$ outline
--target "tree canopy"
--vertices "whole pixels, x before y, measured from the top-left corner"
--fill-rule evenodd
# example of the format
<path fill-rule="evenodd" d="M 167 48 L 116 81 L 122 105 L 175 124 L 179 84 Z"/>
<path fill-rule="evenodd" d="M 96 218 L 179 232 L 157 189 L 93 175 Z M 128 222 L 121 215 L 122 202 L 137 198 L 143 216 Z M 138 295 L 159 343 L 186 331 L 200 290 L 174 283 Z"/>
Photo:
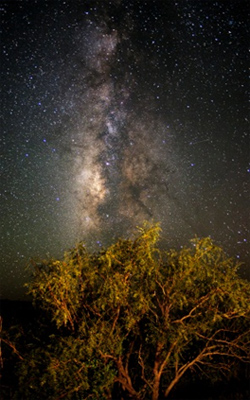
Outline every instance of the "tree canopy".
<path fill-rule="evenodd" d="M 209 238 L 193 239 L 190 247 L 177 250 L 161 251 L 158 246 L 160 226 L 145 224 L 133 239 L 121 239 L 111 246 L 96 253 L 90 253 L 82 242 L 65 254 L 62 260 L 51 259 L 39 262 L 31 261 L 32 278 L 26 286 L 36 305 L 43 310 L 45 318 L 41 321 L 39 332 L 34 332 L 32 342 L 25 346 L 19 364 L 19 380 L 20 392 L 23 398 L 35 398 L 38 393 L 41 399 L 103 399 L 132 398 L 137 400 L 167 398 L 172 390 L 188 372 L 203 374 L 213 379 L 228 375 L 235 364 L 250 361 L 250 284 L 237 275 L 239 265 Z"/>

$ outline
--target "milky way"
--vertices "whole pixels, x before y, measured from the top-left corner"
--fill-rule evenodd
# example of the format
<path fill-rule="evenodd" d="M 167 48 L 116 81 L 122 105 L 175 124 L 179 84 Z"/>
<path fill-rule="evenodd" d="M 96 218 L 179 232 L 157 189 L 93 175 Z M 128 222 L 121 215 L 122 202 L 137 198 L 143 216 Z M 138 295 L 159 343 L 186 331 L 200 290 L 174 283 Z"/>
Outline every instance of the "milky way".
<path fill-rule="evenodd" d="M 2 103 L 2 185 L 1 196 L 2 222 L 1 245 L 3 281 L 2 297 L 18 297 L 27 276 L 24 272 L 24 266 L 29 257 L 61 256 L 64 250 L 83 239 L 91 248 L 109 244 L 118 237 L 130 235 L 134 228 L 145 220 L 161 222 L 163 233 L 163 242 L 166 247 L 184 245 L 195 235 L 212 237 L 231 254 L 247 263 L 246 274 L 249 263 L 249 148 L 247 97 L 247 53 L 249 30 L 246 15 L 247 1 L 125 1 L 60 1 L 2 2 L 2 53 L 1 85 L 3 90 Z"/>
<path fill-rule="evenodd" d="M 120 64 L 119 52 L 125 59 L 129 57 L 130 48 L 126 51 L 126 42 L 130 40 L 129 36 L 115 29 L 109 29 L 105 24 L 94 26 L 90 21 L 84 31 L 87 45 L 82 44 L 85 51 L 86 65 L 80 74 L 79 79 L 86 89 L 78 105 L 80 125 L 71 147 L 73 156 L 74 173 L 74 192 L 77 202 L 75 212 L 83 230 L 87 230 L 90 235 L 92 231 L 97 235 L 104 229 L 106 235 L 113 230 L 126 234 L 131 227 L 141 223 L 145 220 L 160 220 L 164 215 L 168 215 L 168 223 L 172 226 L 174 221 L 171 217 L 171 212 L 178 202 L 178 192 L 181 192 L 185 178 L 185 174 L 180 175 L 181 166 L 171 138 L 171 131 L 161 115 L 157 116 L 151 111 L 156 109 L 155 99 L 142 94 L 133 75 L 128 73 L 122 64 L 116 68 L 121 70 L 119 78 L 115 75 L 116 71 L 114 64 Z M 137 50 L 134 56 L 130 57 L 137 67 L 147 62 L 147 58 Z M 174 219 L 179 221 L 180 216 L 175 215 Z M 78 46 L 82 47 L 80 37 Z M 130 19 L 128 26 L 133 23 Z"/>
<path fill-rule="evenodd" d="M 165 202 L 173 172 L 176 176 L 175 166 L 177 162 L 176 157 L 173 153 L 171 138 L 161 117 L 157 118 L 149 109 L 149 100 L 137 99 L 133 98 L 138 94 L 137 83 L 132 75 L 123 70 L 123 66 L 117 66 L 121 71 L 119 78 L 114 74 L 114 64 L 119 63 L 119 52 L 123 51 L 123 58 L 128 51 L 121 50 L 129 39 L 127 36 L 115 29 L 109 29 L 103 22 L 100 26 L 89 21 L 84 28 L 84 40 L 82 41 L 82 32 L 78 33 L 76 40 L 77 46 L 84 55 L 84 65 L 77 78 L 77 87 L 84 87 L 82 95 L 77 98 L 77 130 L 71 133 L 74 137 L 71 141 L 72 168 L 73 180 L 70 190 L 74 193 L 76 204 L 74 208 L 81 230 L 98 235 L 103 229 L 106 233 L 113 229 L 126 233 L 126 229 L 136 225 L 146 219 L 161 218 L 161 213 L 157 212 L 162 200 L 161 209 Z M 137 52 L 132 60 L 139 65 L 142 61 Z M 154 107 L 153 98 L 150 107 Z M 65 102 L 69 102 L 66 95 Z"/>

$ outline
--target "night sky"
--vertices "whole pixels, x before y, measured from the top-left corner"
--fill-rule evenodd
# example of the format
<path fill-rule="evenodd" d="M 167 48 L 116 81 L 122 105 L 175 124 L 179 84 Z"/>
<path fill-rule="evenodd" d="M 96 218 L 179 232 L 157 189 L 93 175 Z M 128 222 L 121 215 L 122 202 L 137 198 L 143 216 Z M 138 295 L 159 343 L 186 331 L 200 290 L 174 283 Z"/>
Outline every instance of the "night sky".
<path fill-rule="evenodd" d="M 250 229 L 249 225 L 250 155 L 248 99 L 248 49 L 249 41 L 248 0 L 192 0 L 34 1 L 0 1 L 1 19 L 1 196 L 1 298 L 19 299 L 24 292 L 23 285 L 28 276 L 24 269 L 29 257 L 59 257 L 79 240 L 84 240 L 92 250 L 110 244 L 118 237 L 127 236 L 145 220 L 160 221 L 163 232 L 163 243 L 166 248 L 186 245 L 193 236 L 210 236 L 230 254 L 245 262 L 245 273 L 250 277 Z"/>

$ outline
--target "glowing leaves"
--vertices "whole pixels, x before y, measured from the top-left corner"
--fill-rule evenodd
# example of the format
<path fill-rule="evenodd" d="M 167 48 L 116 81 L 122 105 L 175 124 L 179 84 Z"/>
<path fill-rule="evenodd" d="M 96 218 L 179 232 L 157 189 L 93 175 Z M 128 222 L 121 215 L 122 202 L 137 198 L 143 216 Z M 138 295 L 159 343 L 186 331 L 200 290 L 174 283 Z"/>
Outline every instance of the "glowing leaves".
<path fill-rule="evenodd" d="M 160 229 L 158 225 L 144 225 L 133 240 L 119 240 L 113 245 L 96 253 L 88 254 L 82 244 L 66 253 L 62 261 L 54 260 L 33 265 L 35 269 L 33 279 L 28 285 L 30 294 L 49 313 L 57 328 L 57 342 L 54 347 L 38 349 L 46 355 L 46 365 L 37 359 L 37 351 L 28 357 L 21 372 L 22 377 L 27 377 L 27 370 L 32 375 L 34 384 L 40 390 L 42 376 L 43 387 L 56 398 L 70 396 L 77 390 L 82 397 L 110 398 L 115 382 L 119 389 L 119 397 L 131 397 L 140 400 L 146 397 L 155 400 L 166 397 L 188 369 L 204 371 L 207 376 L 214 377 L 214 368 L 218 372 L 231 370 L 232 365 L 238 361 L 249 362 L 249 348 L 250 284 L 237 276 L 237 266 L 210 238 L 194 239 L 190 248 L 184 248 L 179 251 L 171 250 L 165 254 L 157 248 Z M 68 329 L 66 339 L 61 332 L 65 325 Z M 74 375 L 76 383 L 69 379 L 69 373 Z"/>
<path fill-rule="evenodd" d="M 28 288 L 28 293 L 33 296 L 33 301 L 41 305 L 42 308 L 47 310 L 51 313 L 53 322 L 54 320 L 58 328 L 63 325 L 65 326 L 69 323 L 72 329 L 74 329 L 74 323 L 79 305 L 79 301 L 81 293 L 81 268 L 86 265 L 86 261 L 89 257 L 81 243 L 74 250 L 66 254 L 65 252 L 64 261 L 55 260 L 45 261 L 37 268 L 34 274 L 34 279 L 26 285 Z"/>

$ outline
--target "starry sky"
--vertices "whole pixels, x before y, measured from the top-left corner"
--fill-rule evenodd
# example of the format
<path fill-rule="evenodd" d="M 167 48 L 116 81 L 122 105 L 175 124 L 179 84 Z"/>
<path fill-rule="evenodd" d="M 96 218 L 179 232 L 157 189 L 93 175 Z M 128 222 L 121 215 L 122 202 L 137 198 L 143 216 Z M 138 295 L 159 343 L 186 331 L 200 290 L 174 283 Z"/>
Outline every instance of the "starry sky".
<path fill-rule="evenodd" d="M 196 236 L 210 236 L 231 255 L 246 263 L 244 273 L 250 278 L 249 211 L 250 167 L 249 115 L 248 110 L 248 49 L 250 33 L 248 17 L 248 0 L 175 0 L 49 1 L 45 0 L 13 1 L 0 2 L 1 20 L 1 194 L 0 198 L 1 216 L 1 297 L 14 299 L 23 297 L 23 285 L 28 276 L 24 269 L 30 257 L 59 257 L 79 240 L 84 240 L 92 250 L 110 244 L 118 237 L 128 235 L 145 220 L 161 221 L 164 247 L 180 247 Z"/>

